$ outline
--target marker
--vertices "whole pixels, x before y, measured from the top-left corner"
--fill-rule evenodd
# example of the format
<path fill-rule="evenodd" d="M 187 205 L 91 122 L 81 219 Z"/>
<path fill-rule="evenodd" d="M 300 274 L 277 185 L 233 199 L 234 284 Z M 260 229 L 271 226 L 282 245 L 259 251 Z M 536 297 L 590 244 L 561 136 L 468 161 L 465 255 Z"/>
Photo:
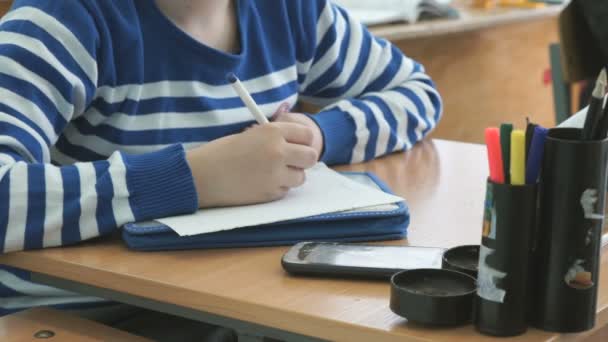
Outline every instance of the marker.
<path fill-rule="evenodd" d="M 485 135 L 488 155 L 488 159 L 490 171 L 490 180 L 496 183 L 500 184 L 504 183 L 504 176 L 499 133 L 498 128 L 494 127 L 486 128 Z"/>
<path fill-rule="evenodd" d="M 510 167 L 511 185 L 525 185 L 525 134 L 523 130 L 513 130 L 511 137 L 511 163 Z"/>
<path fill-rule="evenodd" d="M 529 155 L 530 148 L 531 146 L 535 128 L 538 125 L 528 121 L 526 127 L 525 135 L 526 139 L 526 146 L 525 153 L 526 151 L 526 156 Z"/>
<path fill-rule="evenodd" d="M 511 133 L 513 129 L 513 124 L 505 123 L 500 125 L 500 134 L 501 148 L 503 163 L 503 171 L 505 179 L 505 183 L 510 183 L 510 145 Z"/>
<path fill-rule="evenodd" d="M 254 117 L 258 124 L 264 124 L 269 123 L 269 121 L 259 108 L 252 97 L 239 80 L 234 73 L 230 73 L 226 76 L 228 81 L 232 86 L 245 105 Z"/>
<path fill-rule="evenodd" d="M 548 130 L 542 127 L 536 125 L 534 132 L 531 144 L 530 152 L 527 158 L 526 171 L 526 184 L 535 184 L 538 180 L 542 163 L 545 142 Z"/>

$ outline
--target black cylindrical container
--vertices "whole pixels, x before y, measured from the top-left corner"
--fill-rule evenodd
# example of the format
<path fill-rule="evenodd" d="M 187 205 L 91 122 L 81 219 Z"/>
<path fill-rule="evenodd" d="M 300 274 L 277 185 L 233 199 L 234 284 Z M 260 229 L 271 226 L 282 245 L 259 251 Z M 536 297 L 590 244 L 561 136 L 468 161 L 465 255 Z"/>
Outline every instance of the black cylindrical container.
<path fill-rule="evenodd" d="M 604 214 L 606 182 L 606 167 L 608 151 L 608 140 L 598 141 L 580 141 L 581 129 L 557 128 L 549 131 L 546 143 L 541 178 L 541 203 L 536 272 L 538 277 L 536 283 L 532 322 L 536 326 L 545 330 L 560 332 L 578 332 L 592 329 L 595 321 L 601 236 Z"/>
<path fill-rule="evenodd" d="M 521 185 L 497 184 L 489 181 L 487 184 L 482 243 L 480 247 L 478 274 L 478 288 L 474 308 L 474 322 L 478 330 L 483 333 L 496 336 L 512 336 L 524 333 L 527 329 L 527 302 L 530 289 L 529 274 L 530 252 L 532 237 L 535 230 L 538 185 Z"/>

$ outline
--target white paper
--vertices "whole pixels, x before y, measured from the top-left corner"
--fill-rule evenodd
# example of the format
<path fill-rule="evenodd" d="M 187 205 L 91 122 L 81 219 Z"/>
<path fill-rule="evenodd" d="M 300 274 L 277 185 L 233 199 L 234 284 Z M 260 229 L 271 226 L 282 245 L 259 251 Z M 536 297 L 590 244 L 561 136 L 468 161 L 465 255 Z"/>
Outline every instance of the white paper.
<path fill-rule="evenodd" d="M 220 231 L 265 224 L 323 214 L 390 204 L 403 201 L 401 197 L 391 195 L 369 186 L 358 183 L 330 169 L 323 164 L 319 163 L 314 167 L 306 171 L 306 181 L 302 186 L 290 190 L 284 198 L 271 202 L 245 206 L 203 209 L 193 214 L 165 218 L 156 220 L 171 228 L 181 236 L 186 236 Z"/>
<path fill-rule="evenodd" d="M 574 114 L 560 124 L 559 123 L 558 127 L 565 128 L 582 128 L 584 127 L 584 123 L 586 118 L 587 108 L 585 108 L 580 111 Z"/>

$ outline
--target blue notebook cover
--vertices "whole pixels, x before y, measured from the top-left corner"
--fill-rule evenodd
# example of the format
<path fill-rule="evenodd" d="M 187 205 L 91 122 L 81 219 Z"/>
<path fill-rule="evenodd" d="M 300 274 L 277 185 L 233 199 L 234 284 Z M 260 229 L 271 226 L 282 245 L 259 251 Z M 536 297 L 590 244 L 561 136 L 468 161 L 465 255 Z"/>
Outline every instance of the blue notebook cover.
<path fill-rule="evenodd" d="M 353 211 L 327 214 L 257 226 L 243 228 L 212 233 L 189 236 L 180 236 L 169 227 L 156 221 L 125 224 L 123 231 L 123 239 L 130 249 L 145 251 L 199 249 L 234 247 L 245 247 L 290 245 L 302 241 L 360 242 L 400 239 L 406 237 L 406 233 L 409 222 L 409 210 L 403 201 L 390 206 L 368 211 Z M 391 193 L 390 189 L 372 173 L 343 172 L 342 174 L 350 178 L 379 188 L 387 193 Z"/>

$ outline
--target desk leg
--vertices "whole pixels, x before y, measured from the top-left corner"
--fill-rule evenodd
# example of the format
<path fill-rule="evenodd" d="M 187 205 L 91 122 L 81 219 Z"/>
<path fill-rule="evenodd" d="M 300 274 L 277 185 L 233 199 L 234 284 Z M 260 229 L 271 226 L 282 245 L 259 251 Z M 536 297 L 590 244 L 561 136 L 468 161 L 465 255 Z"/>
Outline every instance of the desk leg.
<path fill-rule="evenodd" d="M 323 340 L 270 327 L 260 325 L 189 308 L 179 306 L 172 304 L 157 301 L 109 289 L 102 288 L 74 281 L 32 272 L 32 281 L 51 286 L 90 296 L 98 297 L 155 311 L 162 312 L 177 316 L 208 323 L 233 329 L 238 332 L 239 342 L 262 342 L 267 337 L 274 340 L 294 342 L 317 342 Z"/>

